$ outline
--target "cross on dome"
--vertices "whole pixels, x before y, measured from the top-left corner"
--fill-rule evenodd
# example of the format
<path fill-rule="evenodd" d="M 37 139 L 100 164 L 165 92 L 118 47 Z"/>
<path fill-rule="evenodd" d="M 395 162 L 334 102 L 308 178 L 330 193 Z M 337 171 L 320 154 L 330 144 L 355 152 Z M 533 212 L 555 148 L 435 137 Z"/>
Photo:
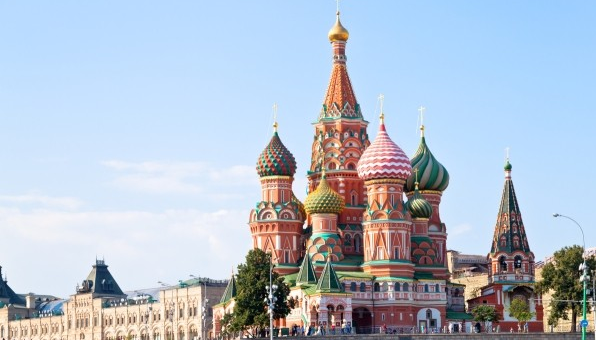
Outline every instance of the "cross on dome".
<path fill-rule="evenodd" d="M 420 128 L 421 132 L 421 136 L 424 137 L 424 121 L 423 123 L 424 117 L 424 112 L 426 109 L 425 107 L 421 105 L 418 110 L 419 111 L 420 119 L 420 124 L 421 122 Z"/>

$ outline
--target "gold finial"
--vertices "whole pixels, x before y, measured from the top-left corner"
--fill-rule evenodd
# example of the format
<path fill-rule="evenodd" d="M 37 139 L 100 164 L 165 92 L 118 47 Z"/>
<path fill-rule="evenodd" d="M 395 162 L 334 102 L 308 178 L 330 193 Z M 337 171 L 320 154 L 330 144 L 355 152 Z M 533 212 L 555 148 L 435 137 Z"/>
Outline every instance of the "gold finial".
<path fill-rule="evenodd" d="M 347 29 L 341 24 L 339 16 L 340 16 L 339 7 L 339 1 L 337 1 L 336 23 L 334 25 L 330 30 L 328 34 L 328 39 L 329 37 L 330 42 L 339 41 L 347 41 L 349 37 L 349 33 Z"/>
<path fill-rule="evenodd" d="M 338 16 L 339 14 L 339 4 L 340 0 L 336 0 L 336 10 Z"/>
<path fill-rule="evenodd" d="M 382 94 L 380 94 L 378 98 L 380 102 L 380 124 L 383 125 L 384 123 L 384 113 L 383 109 L 384 101 L 384 95 Z"/>
<path fill-rule="evenodd" d="M 273 105 L 273 118 L 274 122 L 273 124 L 274 132 L 277 132 L 278 124 L 276 119 L 277 115 L 278 106 L 275 102 Z"/>
<path fill-rule="evenodd" d="M 418 183 L 419 184 L 418 180 L 418 176 L 419 168 L 416 168 L 413 170 L 415 174 L 415 188 L 417 191 L 418 187 Z"/>
<path fill-rule="evenodd" d="M 423 106 L 420 106 L 418 110 L 420 113 L 420 124 L 421 137 L 424 137 L 424 128 L 425 130 L 424 123 L 424 111 L 427 109 Z"/>

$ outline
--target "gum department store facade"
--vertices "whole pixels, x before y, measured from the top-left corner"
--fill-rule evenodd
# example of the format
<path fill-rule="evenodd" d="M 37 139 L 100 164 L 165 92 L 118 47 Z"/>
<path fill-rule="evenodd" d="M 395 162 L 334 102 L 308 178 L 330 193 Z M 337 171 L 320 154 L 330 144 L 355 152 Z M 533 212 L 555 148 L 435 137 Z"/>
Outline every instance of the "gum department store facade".
<path fill-rule="evenodd" d="M 347 73 L 345 49 L 349 34 L 340 22 L 338 12 L 336 22 L 329 33 L 333 56 L 331 77 L 312 140 L 312 156 L 308 172 L 309 193 L 303 204 L 296 198 L 291 187 L 297 167 L 294 157 L 281 141 L 275 124 L 273 137 L 258 159 L 257 170 L 261 183 L 261 199 L 250 213 L 249 222 L 253 247 L 272 253 L 276 270 L 291 286 L 291 297 L 300 303 L 285 319 L 276 320 L 276 327 L 323 325 L 327 327 L 352 326 L 363 332 L 385 325 L 390 329 L 425 330 L 469 326 L 469 315 L 464 312 L 464 285 L 451 283 L 447 262 L 447 229 L 439 214 L 442 194 L 449 184 L 448 172 L 427 147 L 422 125 L 419 147 L 411 160 L 391 139 L 385 125 L 382 104 L 379 129 L 374 140 L 370 142 L 367 127 Z M 233 310 L 236 289 L 234 277 L 228 282 L 199 279 L 184 281 L 180 285 L 123 293 L 102 260 L 97 260 L 90 274 L 67 301 L 48 296 L 15 294 L 4 279 L 0 281 L 0 338 L 4 340 L 129 340 L 194 340 L 206 337 L 217 337 L 221 331 L 220 318 Z M 505 188 L 489 259 L 493 279 L 490 286 L 481 290 L 487 295 L 470 302 L 493 304 L 503 313 L 513 297 L 533 298 L 534 256 L 529 247 L 510 177 L 511 167 L 507 162 Z M 542 307 L 538 299 L 531 307 L 541 315 Z M 210 302 L 205 314 L 202 310 L 206 297 Z M 541 321 L 534 321 L 533 330 L 541 327 Z"/>

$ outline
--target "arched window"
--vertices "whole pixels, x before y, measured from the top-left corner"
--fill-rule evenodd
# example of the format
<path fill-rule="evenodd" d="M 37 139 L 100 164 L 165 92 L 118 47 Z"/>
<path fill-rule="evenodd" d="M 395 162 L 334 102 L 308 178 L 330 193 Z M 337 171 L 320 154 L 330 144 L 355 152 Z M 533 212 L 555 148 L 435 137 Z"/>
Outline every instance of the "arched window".
<path fill-rule="evenodd" d="M 428 293 L 429 291 L 429 285 L 427 284 L 425 284 L 424 288 L 424 292 Z"/>
<path fill-rule="evenodd" d="M 404 284 L 403 282 L 403 290 L 404 292 L 408 292 L 409 290 L 409 285 L 406 281 Z"/>
<path fill-rule="evenodd" d="M 427 309 L 426 312 L 426 318 L 428 319 L 432 319 L 432 311 L 429 309 Z"/>
<path fill-rule="evenodd" d="M 354 238 L 354 246 L 356 254 L 361 252 L 361 236 L 358 234 L 356 234 Z"/>
<path fill-rule="evenodd" d="M 350 291 L 355 292 L 357 289 L 356 282 L 352 282 L 350 285 Z"/>
<path fill-rule="evenodd" d="M 374 290 L 375 292 L 379 292 L 380 290 L 380 284 L 377 282 L 375 282 L 374 285 Z"/>
<path fill-rule="evenodd" d="M 499 259 L 500 267 L 502 272 L 506 272 L 507 270 L 507 265 L 506 261 L 505 256 L 501 256 Z"/>
<path fill-rule="evenodd" d="M 436 284 L 435 287 L 435 292 L 439 292 L 440 288 L 439 284 Z"/>
<path fill-rule="evenodd" d="M 514 268 L 517 269 L 521 268 L 522 266 L 522 257 L 520 255 L 516 255 L 514 259 Z"/>
<path fill-rule="evenodd" d="M 394 287 L 394 291 L 398 292 L 399 291 L 401 290 L 401 286 L 399 282 L 395 282 Z"/>
<path fill-rule="evenodd" d="M 345 245 L 351 246 L 352 244 L 352 238 L 350 234 L 346 234 L 345 237 Z"/>
<path fill-rule="evenodd" d="M 364 282 L 360 283 L 360 292 L 366 292 L 366 286 Z"/>
<path fill-rule="evenodd" d="M 387 292 L 388 290 L 388 284 L 387 282 L 383 282 L 381 286 L 381 291 L 383 292 Z"/>

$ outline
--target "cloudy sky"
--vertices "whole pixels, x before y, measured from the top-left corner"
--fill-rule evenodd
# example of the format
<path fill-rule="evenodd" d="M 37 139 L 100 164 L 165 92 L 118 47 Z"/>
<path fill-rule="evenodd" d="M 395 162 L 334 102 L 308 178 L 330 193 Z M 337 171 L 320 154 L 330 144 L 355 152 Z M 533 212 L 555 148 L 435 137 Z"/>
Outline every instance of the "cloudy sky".
<path fill-rule="evenodd" d="M 128 290 L 158 286 L 157 281 L 175 283 L 193 274 L 225 280 L 251 247 L 247 223 L 250 210 L 261 197 L 255 162 L 271 136 L 273 102 L 278 104 L 279 135 L 299 162 L 293 190 L 303 199 L 314 123 L 318 115 L 331 71 L 331 50 L 326 34 L 335 21 L 336 1 L 65 1 L 0 1 L 0 265 L 12 288 L 19 293 L 33 292 L 67 297 L 86 276 L 97 258 L 105 260 L 122 288 Z M 595 1 L 368 1 L 341 1 L 342 23 L 351 32 L 347 48 L 350 77 L 373 139 L 378 128 L 378 95 L 384 93 L 387 132 L 411 156 L 419 143 L 417 108 L 424 104 L 427 143 L 451 174 L 451 183 L 443 197 L 441 215 L 449 230 L 448 248 L 472 254 L 488 253 L 502 189 L 505 149 L 509 146 L 515 186 L 531 247 L 539 260 L 565 245 L 582 244 L 581 233 L 572 221 L 551 218 L 555 211 L 572 217 L 584 227 L 587 246 L 593 246 L 596 233 L 590 211 L 596 190 L 594 167 L 596 88 Z"/>

